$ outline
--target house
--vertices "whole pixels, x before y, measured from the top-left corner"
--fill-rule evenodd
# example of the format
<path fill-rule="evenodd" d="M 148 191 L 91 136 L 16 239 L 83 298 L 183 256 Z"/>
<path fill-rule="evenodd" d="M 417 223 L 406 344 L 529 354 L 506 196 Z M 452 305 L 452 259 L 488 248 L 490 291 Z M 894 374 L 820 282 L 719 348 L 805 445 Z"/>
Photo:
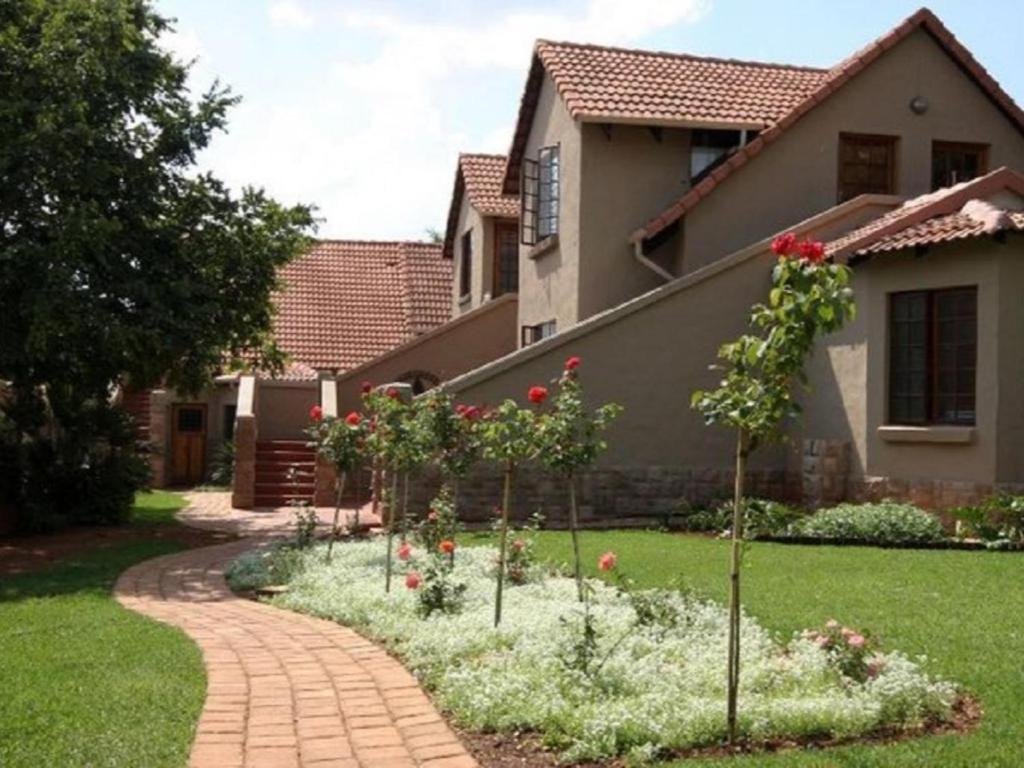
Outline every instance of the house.
<path fill-rule="evenodd" d="M 151 461 L 155 486 L 198 484 L 206 478 L 214 451 L 224 442 L 236 441 L 239 424 L 252 439 L 251 452 L 264 460 L 249 466 L 248 504 L 276 505 L 312 490 L 311 477 L 287 483 L 279 458 L 309 470 L 313 461 L 303 434 L 311 407 L 321 402 L 320 381 L 352 370 L 409 341 L 420 338 L 450 318 L 451 263 L 441 258 L 441 247 L 427 242 L 320 241 L 280 271 L 281 288 L 272 296 L 276 310 L 273 331 L 275 341 L 288 358 L 281 374 L 224 373 L 209 390 L 193 396 L 162 388 L 124 394 L 124 405 L 135 417 L 141 436 L 154 446 Z M 435 373 L 428 368 L 397 371 L 393 378 L 421 391 L 439 382 Z"/>
<path fill-rule="evenodd" d="M 504 194 L 520 196 L 518 314 L 520 349 L 444 384 L 464 402 L 497 403 L 557 374 L 568 354 L 581 355 L 590 398 L 623 402 L 626 411 L 609 434 L 610 449 L 583 484 L 591 515 L 604 522 L 668 513 L 681 499 L 702 500 L 728 495 L 732 484 L 732 435 L 706 427 L 688 405 L 691 392 L 717 383 L 710 369 L 720 344 L 743 332 L 750 307 L 767 293 L 772 263 L 771 238 L 785 230 L 827 241 L 830 253 L 853 264 L 860 316 L 845 332 L 822 342 L 813 360 L 805 420 L 790 427 L 790 442 L 757 452 L 751 466 L 751 492 L 817 502 L 894 496 L 937 507 L 979 498 L 996 488 L 1024 485 L 1019 372 L 1024 363 L 1023 320 L 1010 296 L 1021 289 L 1020 170 L 1024 170 L 1024 113 L 930 11 L 923 9 L 854 55 L 827 70 L 543 41 L 535 47 L 502 184 Z M 483 466 L 461 488 L 460 510 L 484 518 L 498 495 L 497 476 Z M 560 490 L 537 472 L 523 473 L 517 509 L 564 509 Z"/>

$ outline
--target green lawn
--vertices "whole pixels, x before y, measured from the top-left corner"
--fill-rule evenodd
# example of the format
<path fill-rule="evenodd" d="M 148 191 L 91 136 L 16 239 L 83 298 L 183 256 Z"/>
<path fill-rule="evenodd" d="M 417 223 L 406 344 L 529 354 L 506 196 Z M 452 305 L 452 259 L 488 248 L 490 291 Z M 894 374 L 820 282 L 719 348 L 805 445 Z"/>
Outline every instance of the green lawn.
<path fill-rule="evenodd" d="M 932 672 L 962 684 L 979 697 L 986 712 L 978 731 L 966 736 L 926 737 L 888 746 L 859 746 L 729 759 L 729 766 L 933 766 L 937 768 L 1006 766 L 1012 768 L 1024 765 L 1024 559 L 1020 555 L 982 552 L 890 550 L 854 547 L 818 547 L 757 543 L 750 545 L 744 565 L 744 605 L 765 626 L 785 637 L 800 629 L 819 626 L 830 618 L 877 633 L 887 649 L 899 649 L 911 655 L 926 654 Z M 724 602 L 728 564 L 725 541 L 651 532 L 586 532 L 582 533 L 583 558 L 595 575 L 598 554 L 610 549 L 618 553 L 620 570 L 644 586 L 685 586 Z M 572 553 L 567 533 L 543 531 L 539 536 L 539 556 L 557 562 L 568 562 Z"/>
<path fill-rule="evenodd" d="M 98 766 L 184 766 L 205 692 L 205 680 L 200 651 L 183 633 L 121 608 L 110 595 L 116 577 L 131 564 L 178 549 L 180 545 L 170 540 L 145 540 L 145 531 L 169 523 L 184 501 L 173 493 L 140 494 L 135 517 L 142 538 L 83 554 L 45 570 L 0 580 L 0 765 L 5 768 Z"/>

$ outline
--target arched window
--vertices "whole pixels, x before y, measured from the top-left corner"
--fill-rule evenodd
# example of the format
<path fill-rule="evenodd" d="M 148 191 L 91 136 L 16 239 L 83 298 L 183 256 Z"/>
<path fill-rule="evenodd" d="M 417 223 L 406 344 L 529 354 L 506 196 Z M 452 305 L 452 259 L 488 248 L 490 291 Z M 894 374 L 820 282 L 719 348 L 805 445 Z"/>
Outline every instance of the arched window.
<path fill-rule="evenodd" d="M 419 370 L 413 370 L 405 373 L 398 377 L 398 381 L 411 384 L 413 396 L 417 396 L 435 387 L 440 383 L 440 379 L 435 375 L 427 371 Z"/>

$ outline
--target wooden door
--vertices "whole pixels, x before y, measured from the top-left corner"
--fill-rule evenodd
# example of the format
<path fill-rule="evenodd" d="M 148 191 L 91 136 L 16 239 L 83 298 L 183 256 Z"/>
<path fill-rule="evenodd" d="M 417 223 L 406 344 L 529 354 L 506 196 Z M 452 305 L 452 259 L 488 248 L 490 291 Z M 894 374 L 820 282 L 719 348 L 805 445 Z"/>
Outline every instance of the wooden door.
<path fill-rule="evenodd" d="M 205 404 L 177 404 L 173 406 L 172 423 L 172 480 L 173 484 L 196 485 L 202 482 L 205 470 L 205 449 L 207 425 L 207 409 Z"/>

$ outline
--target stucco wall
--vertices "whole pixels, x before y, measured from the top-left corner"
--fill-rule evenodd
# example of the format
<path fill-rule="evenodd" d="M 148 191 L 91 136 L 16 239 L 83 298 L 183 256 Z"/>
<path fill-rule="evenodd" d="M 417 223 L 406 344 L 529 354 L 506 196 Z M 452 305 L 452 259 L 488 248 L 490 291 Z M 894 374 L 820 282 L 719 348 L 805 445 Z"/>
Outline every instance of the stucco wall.
<path fill-rule="evenodd" d="M 559 144 L 560 172 L 560 200 L 558 245 L 531 259 L 531 246 L 520 246 L 519 298 L 519 325 L 534 325 L 555 319 L 559 332 L 574 325 L 578 318 L 578 306 L 580 235 L 580 170 L 581 142 L 580 127 L 570 117 L 549 76 L 545 73 L 530 134 L 525 149 L 525 157 L 536 159 L 539 148 Z"/>
<path fill-rule="evenodd" d="M 493 220 L 482 216 L 469 202 L 468 196 L 464 194 L 462 199 L 456 232 L 452 293 L 453 306 L 452 317 L 473 310 L 483 303 L 485 294 L 490 293 L 493 282 L 493 259 L 488 256 L 493 253 Z M 466 232 L 470 232 L 472 247 L 470 291 L 468 298 L 460 296 L 463 237 Z"/>
<path fill-rule="evenodd" d="M 654 211 L 663 209 L 680 197 L 689 188 L 690 150 L 690 130 L 659 128 L 656 134 L 646 127 L 615 125 L 606 130 L 595 124 L 583 124 L 582 131 L 580 231 L 579 319 L 583 319 L 661 285 L 666 281 L 635 259 L 628 237 L 637 224 Z"/>
<path fill-rule="evenodd" d="M 855 478 L 885 477 L 906 480 L 941 480 L 986 485 L 1024 482 L 1024 356 L 1024 315 L 1019 296 L 1024 277 L 1021 267 L 1024 245 L 1020 238 L 1010 238 L 1005 245 L 981 239 L 930 249 L 923 257 L 907 253 L 878 256 L 855 267 L 853 284 L 858 304 L 858 319 L 842 332 L 820 344 L 809 367 L 812 393 L 805 397 L 805 416 L 798 434 L 808 438 L 850 441 L 850 473 Z M 900 291 L 972 286 L 978 288 L 978 333 L 976 390 L 977 419 L 972 441 L 965 444 L 938 444 L 886 441 L 878 431 L 886 423 L 888 396 L 888 295 Z"/>
<path fill-rule="evenodd" d="M 284 439 L 304 439 L 303 429 L 309 424 L 309 410 L 319 402 L 319 391 L 317 382 L 287 382 L 259 381 L 257 385 L 256 403 L 257 435 L 259 440 Z"/>
<path fill-rule="evenodd" d="M 360 408 L 360 390 L 363 380 L 376 384 L 395 381 L 409 371 L 426 371 L 445 381 L 496 359 L 515 350 L 518 336 L 516 329 L 517 303 L 515 295 L 507 294 L 436 329 L 371 362 L 338 378 L 339 413 Z"/>
<path fill-rule="evenodd" d="M 685 233 L 677 252 L 677 269 L 687 272 L 805 217 L 836 204 L 837 197 L 839 132 L 898 135 L 896 154 L 896 193 L 910 197 L 930 191 L 932 140 L 990 143 L 989 169 L 1004 165 L 1024 169 L 1024 137 L 924 31 L 916 31 L 882 56 L 791 127 L 780 138 L 728 178 L 684 218 Z M 931 105 L 925 115 L 917 116 L 908 107 L 912 98 L 923 95 Z"/>

